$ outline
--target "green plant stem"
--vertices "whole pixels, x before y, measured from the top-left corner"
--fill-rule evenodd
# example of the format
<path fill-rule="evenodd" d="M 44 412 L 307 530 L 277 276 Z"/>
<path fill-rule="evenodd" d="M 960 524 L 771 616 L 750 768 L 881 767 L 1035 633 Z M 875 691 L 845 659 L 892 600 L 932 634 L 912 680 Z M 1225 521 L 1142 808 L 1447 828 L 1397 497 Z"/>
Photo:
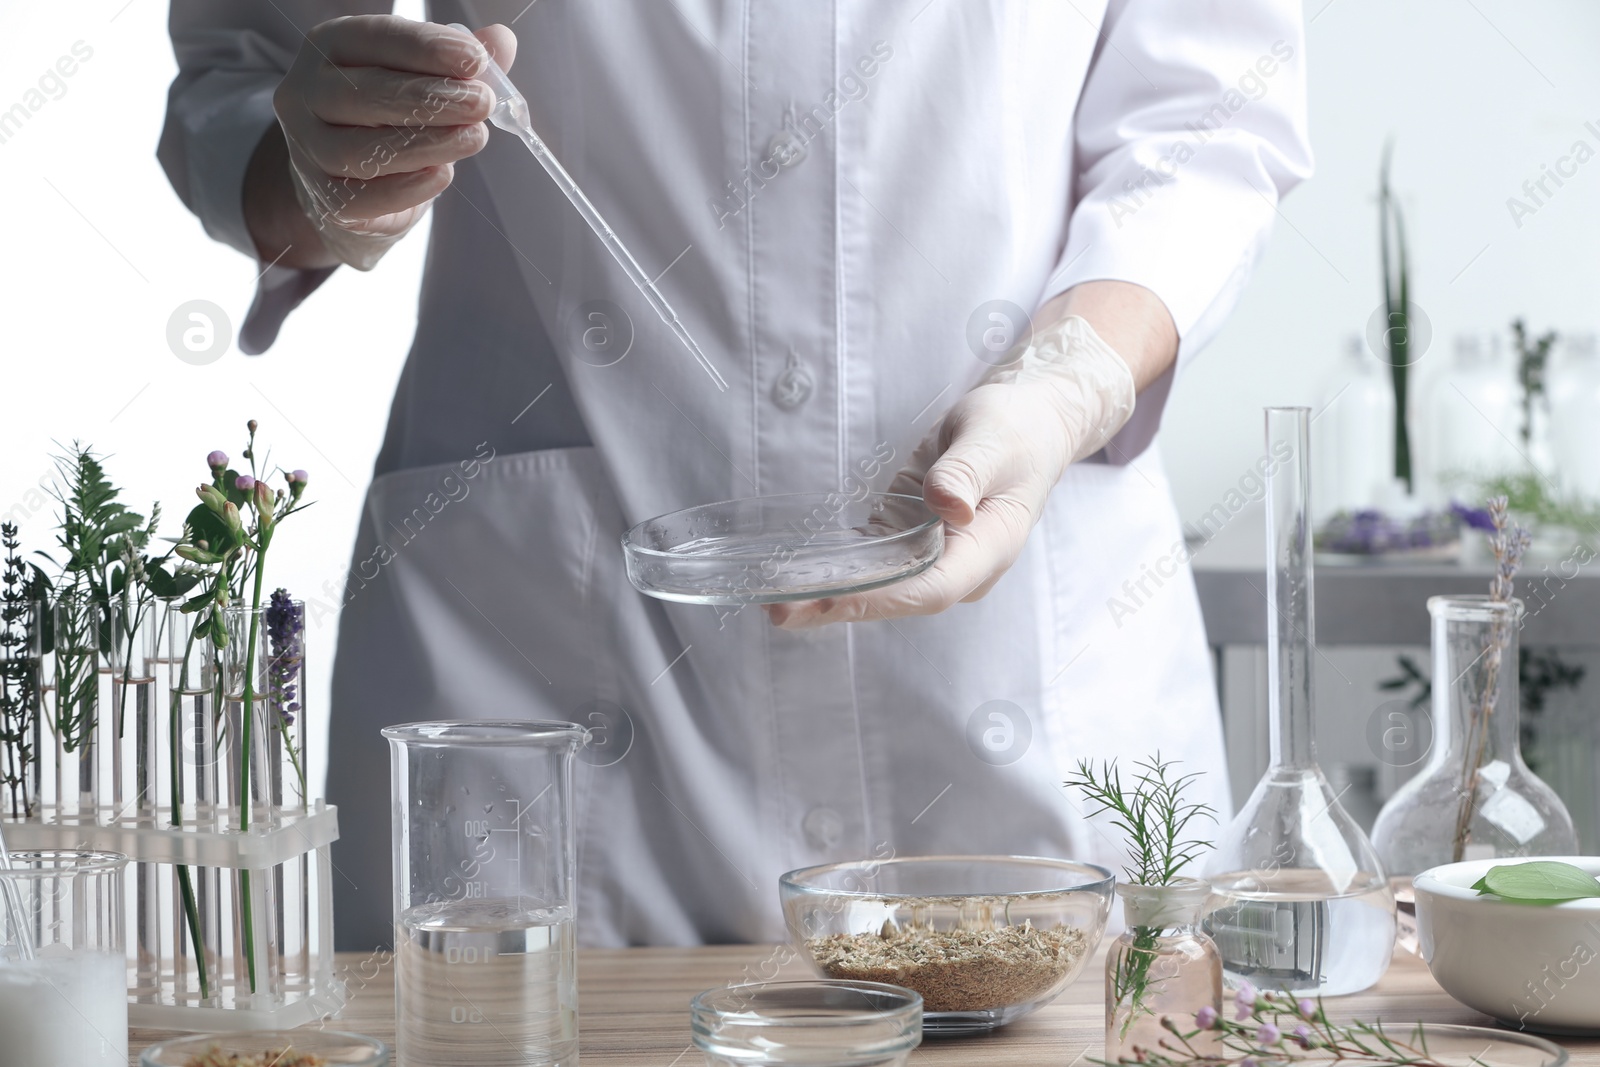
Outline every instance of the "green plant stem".
<path fill-rule="evenodd" d="M 264 579 L 264 557 L 271 538 L 271 527 L 261 522 L 259 533 L 260 544 L 256 555 L 242 694 L 240 753 L 240 829 L 245 832 L 249 830 L 251 758 L 255 693 L 254 672 Z M 246 960 L 251 992 L 255 992 L 257 987 L 253 911 L 249 870 L 240 868 L 240 887 Z"/>
<path fill-rule="evenodd" d="M 182 795 L 181 754 L 180 744 L 182 691 L 181 686 L 170 694 L 169 731 L 169 755 L 171 770 L 171 802 L 170 825 L 181 828 Z M 201 998 L 209 999 L 209 984 L 204 942 L 202 938 L 196 898 L 189 870 L 186 865 L 178 864 L 176 868 L 191 941 L 195 949 Z M 182 682 L 187 684 L 189 663 L 196 632 L 192 628 L 186 643 L 180 675 Z"/>
<path fill-rule="evenodd" d="M 1161 931 L 1159 927 L 1133 926 L 1133 940 L 1128 953 L 1119 961 L 1113 980 L 1114 1008 L 1126 1007 L 1128 1012 L 1122 1023 L 1120 1037 L 1125 1038 L 1135 1019 L 1142 1013 L 1150 1012 L 1145 1000 L 1149 990 L 1149 971 L 1156 958 L 1156 948 Z"/>

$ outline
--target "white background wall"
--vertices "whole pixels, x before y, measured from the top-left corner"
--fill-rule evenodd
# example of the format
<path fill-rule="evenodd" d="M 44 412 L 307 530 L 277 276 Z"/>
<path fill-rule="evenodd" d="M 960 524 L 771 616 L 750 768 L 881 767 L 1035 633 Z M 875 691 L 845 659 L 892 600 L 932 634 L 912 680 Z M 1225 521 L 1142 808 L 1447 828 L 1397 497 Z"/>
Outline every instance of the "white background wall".
<path fill-rule="evenodd" d="M 1164 423 L 1163 452 L 1183 516 L 1192 518 L 1211 506 L 1261 452 L 1260 407 L 1269 404 L 1317 404 L 1344 384 L 1337 359 L 1344 336 L 1361 332 L 1381 300 L 1376 189 L 1384 139 L 1396 138 L 1392 180 L 1409 218 L 1414 257 L 1412 300 L 1431 318 L 1435 340 L 1414 370 L 1425 392 L 1449 364 L 1452 336 L 1465 329 L 1505 328 L 1514 315 L 1526 315 L 1531 328 L 1596 329 L 1600 321 L 1600 157 L 1590 161 L 1518 229 L 1505 203 L 1581 138 L 1600 153 L 1600 134 L 1583 129 L 1591 119 L 1600 130 L 1600 68 L 1592 59 L 1600 34 L 1600 5 L 1571 0 L 1307 0 L 1311 127 L 1317 175 L 1286 200 L 1272 244 L 1235 316 L 1179 383 Z"/>
<path fill-rule="evenodd" d="M 291 319 L 270 355 L 252 360 L 234 352 L 204 368 L 181 363 L 165 345 L 167 317 L 184 301 L 207 298 L 241 319 L 252 292 L 255 268 L 232 251 L 211 243 L 173 195 L 153 156 L 173 66 L 160 0 L 92 0 L 50 5 L 13 0 L 0 11 L 0 111 L 19 101 L 80 40 L 94 53 L 0 150 L 0 203 L 4 210 L 0 334 L 0 512 L 33 512 L 55 443 L 83 439 L 110 456 L 110 470 L 135 505 L 160 498 L 173 522 L 190 506 L 210 448 L 239 455 L 245 420 L 257 417 L 277 463 L 310 470 L 315 504 L 274 544 L 268 578 L 308 597 L 342 578 L 359 505 L 411 330 L 425 235 L 412 235 L 370 276 L 343 270 Z M 1318 176 L 1286 203 L 1276 240 L 1235 319 L 1180 384 L 1169 409 L 1163 447 L 1184 515 L 1208 508 L 1260 452 L 1258 409 L 1266 403 L 1313 402 L 1327 389 L 1342 335 L 1360 329 L 1379 301 L 1374 192 L 1380 144 L 1391 133 L 1399 138 L 1395 180 L 1410 209 L 1416 242 L 1416 296 L 1442 339 L 1461 328 L 1499 325 L 1521 312 L 1537 326 L 1596 327 L 1593 297 L 1600 286 L 1600 160 L 1591 163 L 1518 231 L 1504 201 L 1582 136 L 1585 119 L 1600 119 L 1600 72 L 1591 57 L 1600 35 L 1600 7 L 1584 0 L 1311 0 L 1308 52 Z M 331 617 L 312 632 L 314 735 L 324 718 L 334 630 Z M 24 518 L 26 540 L 43 548 L 53 507 Z M 320 777 L 326 762 L 314 743 L 311 772 Z"/>

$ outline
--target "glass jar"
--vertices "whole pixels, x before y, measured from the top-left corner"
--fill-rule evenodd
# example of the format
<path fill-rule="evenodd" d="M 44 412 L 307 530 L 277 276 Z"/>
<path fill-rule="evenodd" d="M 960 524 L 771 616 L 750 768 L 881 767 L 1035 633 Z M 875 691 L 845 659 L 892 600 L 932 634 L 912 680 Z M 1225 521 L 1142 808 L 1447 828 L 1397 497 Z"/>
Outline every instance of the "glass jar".
<path fill-rule="evenodd" d="M 1206 1005 L 1220 1013 L 1223 990 L 1222 962 L 1215 943 L 1200 930 L 1201 915 L 1210 894 L 1210 885 L 1201 879 L 1181 878 L 1168 885 L 1117 884 L 1116 893 L 1122 899 L 1126 929 L 1108 949 L 1105 974 L 1106 994 L 1105 1058 L 1112 1061 L 1134 1057 L 1136 1048 L 1156 1049 L 1170 1033 L 1162 1024 L 1163 1017 L 1172 1017 L 1182 1029 L 1192 1029 L 1195 1014 Z M 1213 1048 L 1215 1031 L 1206 1031 L 1190 1041 L 1198 1052 Z"/>
<path fill-rule="evenodd" d="M 1318 463 L 1315 476 L 1319 489 L 1318 524 L 1340 510 L 1357 511 L 1381 505 L 1394 476 L 1394 393 L 1387 376 L 1388 367 L 1372 354 L 1363 338 L 1354 334 L 1346 340 L 1337 373 L 1328 381 L 1318 403 L 1323 415 L 1312 428 L 1318 444 Z"/>
<path fill-rule="evenodd" d="M 1549 398 L 1553 464 L 1542 469 L 1556 472 L 1564 490 L 1590 500 L 1600 499 L 1600 466 L 1593 461 L 1600 452 L 1600 421 L 1594 418 L 1595 411 L 1600 409 L 1600 339 L 1592 332 L 1564 336 L 1557 341 L 1557 355 L 1552 372 Z"/>
<path fill-rule="evenodd" d="M 1521 458 L 1509 442 L 1520 440 L 1521 411 L 1515 364 L 1497 332 L 1482 330 L 1463 333 L 1455 339 L 1452 361 L 1431 377 L 1421 422 L 1424 432 L 1422 461 L 1433 484 L 1447 488 L 1466 478 L 1490 475 L 1518 465 Z M 1499 432 L 1490 432 L 1486 422 Z"/>
<path fill-rule="evenodd" d="M 1412 914 L 1411 877 L 1430 867 L 1463 860 L 1538 855 L 1574 855 L 1579 849 L 1573 822 L 1561 799 L 1526 766 L 1521 753 L 1519 732 L 1518 635 L 1524 607 L 1520 600 L 1498 601 L 1481 596 L 1431 597 L 1427 604 L 1432 618 L 1432 711 L 1434 738 L 1428 764 L 1387 802 L 1374 825 L 1374 841 L 1400 899 L 1403 919 L 1402 944 L 1410 941 L 1404 919 Z"/>

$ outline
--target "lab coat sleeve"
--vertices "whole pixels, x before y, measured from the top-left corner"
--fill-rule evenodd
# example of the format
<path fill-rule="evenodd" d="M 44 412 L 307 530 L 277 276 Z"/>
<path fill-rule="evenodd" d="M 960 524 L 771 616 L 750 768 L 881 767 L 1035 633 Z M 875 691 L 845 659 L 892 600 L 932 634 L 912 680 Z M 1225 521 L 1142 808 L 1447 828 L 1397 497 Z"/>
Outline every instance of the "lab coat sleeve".
<path fill-rule="evenodd" d="M 1281 197 L 1312 172 L 1307 130 L 1303 23 L 1298 0 L 1111 0 L 1081 96 L 1074 135 L 1075 183 L 1064 250 L 1044 295 L 1045 301 L 1083 281 L 1109 279 L 1138 283 L 1154 292 L 1169 309 L 1181 341 L 1176 365 L 1141 393 L 1134 416 L 1106 449 L 1108 462 L 1128 463 L 1153 440 L 1173 377 L 1214 334 L 1236 302 L 1269 233 Z"/>
<path fill-rule="evenodd" d="M 271 97 L 311 27 L 337 16 L 391 11 L 392 0 L 172 0 L 169 12 L 169 32 L 179 70 L 169 90 L 166 116 L 157 155 L 176 193 L 212 237 L 255 259 L 256 249 L 245 222 L 242 199 L 245 170 L 257 145 L 275 119 Z M 275 267 L 263 272 L 252 307 L 240 329 L 240 349 L 252 353 L 266 350 L 285 316 L 332 273 L 331 269 L 304 271 Z"/>

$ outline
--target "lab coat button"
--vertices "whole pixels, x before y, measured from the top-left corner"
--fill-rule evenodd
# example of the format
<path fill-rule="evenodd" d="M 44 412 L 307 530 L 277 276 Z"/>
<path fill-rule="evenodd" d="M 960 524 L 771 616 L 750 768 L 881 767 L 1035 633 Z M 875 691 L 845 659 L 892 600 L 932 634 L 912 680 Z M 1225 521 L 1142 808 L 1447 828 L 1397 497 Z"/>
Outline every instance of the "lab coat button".
<path fill-rule="evenodd" d="M 790 130 L 785 130 L 772 137 L 767 148 L 766 158 L 782 168 L 792 167 L 802 161 L 806 155 L 805 143 Z"/>
<path fill-rule="evenodd" d="M 808 843 L 814 848 L 820 850 L 830 849 L 836 845 L 842 836 L 844 828 L 842 816 L 836 810 L 826 807 L 817 807 L 810 810 L 802 820 L 802 828 Z"/>
<path fill-rule="evenodd" d="M 811 396 L 813 389 L 813 378 L 795 352 L 791 348 L 785 368 L 775 382 L 771 393 L 773 401 L 779 408 L 788 411 L 796 410 Z"/>

